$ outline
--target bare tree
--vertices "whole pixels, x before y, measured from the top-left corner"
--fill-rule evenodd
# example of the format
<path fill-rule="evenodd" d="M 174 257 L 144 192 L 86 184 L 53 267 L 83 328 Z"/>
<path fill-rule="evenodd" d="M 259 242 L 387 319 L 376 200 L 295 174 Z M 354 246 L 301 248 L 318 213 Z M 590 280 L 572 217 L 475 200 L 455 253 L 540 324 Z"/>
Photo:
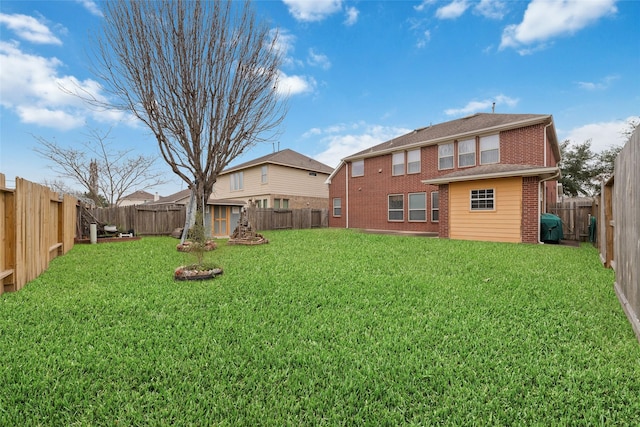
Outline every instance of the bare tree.
<path fill-rule="evenodd" d="M 277 32 L 271 31 L 265 23 L 258 21 L 249 1 L 242 3 L 227 1 L 145 0 L 136 1 L 115 0 L 104 3 L 104 27 L 96 41 L 94 71 L 113 97 L 110 101 L 97 104 L 130 112 L 151 130 L 156 139 L 162 156 L 172 169 L 196 194 L 198 209 L 202 208 L 211 194 L 219 173 L 235 158 L 255 144 L 273 139 L 286 113 L 286 105 L 277 93 L 278 78 L 282 57 L 277 47 Z"/>
<path fill-rule="evenodd" d="M 48 140 L 40 136 L 33 135 L 39 145 L 34 149 L 39 155 L 53 163 L 52 169 L 57 172 L 60 178 L 68 178 L 79 185 L 97 205 L 104 205 L 104 198 L 109 205 L 114 205 L 129 192 L 148 189 L 166 183 L 161 173 L 153 169 L 156 158 L 133 153 L 133 149 L 122 150 L 118 151 L 112 149 L 109 140 L 110 130 L 103 132 L 92 128 L 86 135 L 88 139 L 82 144 L 82 148 L 66 148 L 62 147 L 54 141 Z"/>

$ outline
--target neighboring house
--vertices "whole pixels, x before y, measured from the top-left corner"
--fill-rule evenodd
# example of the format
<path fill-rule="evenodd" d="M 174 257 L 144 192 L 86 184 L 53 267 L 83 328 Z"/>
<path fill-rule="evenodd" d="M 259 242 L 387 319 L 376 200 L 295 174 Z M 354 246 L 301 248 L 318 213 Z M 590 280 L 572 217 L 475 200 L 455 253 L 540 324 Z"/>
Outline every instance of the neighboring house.
<path fill-rule="evenodd" d="M 552 116 L 531 114 L 480 114 L 422 128 L 344 158 L 329 178 L 330 207 L 329 226 L 336 227 L 423 232 L 433 232 L 444 238 L 534 243 L 539 241 L 539 217 L 556 202 L 556 188 L 559 171 L 560 153 Z"/>
<path fill-rule="evenodd" d="M 158 194 L 152 194 L 145 191 L 140 190 L 126 196 L 122 198 L 118 201 L 117 206 L 121 207 L 126 206 L 137 205 L 149 203 L 159 200 Z"/>
<path fill-rule="evenodd" d="M 205 220 L 212 236 L 217 237 L 230 236 L 237 225 L 241 208 L 251 203 L 264 208 L 287 209 L 309 208 L 326 209 L 329 204 L 329 190 L 326 181 L 333 169 L 328 166 L 292 150 L 286 149 L 226 169 L 219 174 L 209 201 Z M 190 190 L 184 190 L 174 195 L 160 199 L 157 203 L 172 203 L 188 205 L 190 200 Z"/>

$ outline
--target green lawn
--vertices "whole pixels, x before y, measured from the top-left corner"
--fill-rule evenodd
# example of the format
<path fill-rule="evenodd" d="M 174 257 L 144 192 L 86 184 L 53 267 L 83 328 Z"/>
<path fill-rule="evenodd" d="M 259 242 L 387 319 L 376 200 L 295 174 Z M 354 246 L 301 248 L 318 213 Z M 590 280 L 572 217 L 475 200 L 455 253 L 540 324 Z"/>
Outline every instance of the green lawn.
<path fill-rule="evenodd" d="M 453 241 L 413 237 L 364 234 L 349 230 L 326 229 L 266 232 L 271 244 L 252 247 L 222 245 L 207 256 L 224 268 L 224 275 L 208 282 L 173 282 L 173 269 L 191 259 L 175 250 L 177 239 L 147 238 L 133 242 L 75 246 L 68 254 L 53 261 L 48 271 L 21 291 L 0 296 L 0 425 L 230 425 L 523 425 L 640 425 L 640 347 L 613 292 L 613 272 L 601 267 L 596 249 L 586 245 L 580 248 Z"/>

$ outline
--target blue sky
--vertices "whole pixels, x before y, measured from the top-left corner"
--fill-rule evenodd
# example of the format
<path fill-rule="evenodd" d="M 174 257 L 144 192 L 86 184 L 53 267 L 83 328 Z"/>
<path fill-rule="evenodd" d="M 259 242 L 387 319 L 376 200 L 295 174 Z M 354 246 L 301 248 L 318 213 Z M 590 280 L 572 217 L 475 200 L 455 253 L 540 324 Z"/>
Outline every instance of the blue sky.
<path fill-rule="evenodd" d="M 254 7 L 270 26 L 279 29 L 281 48 L 286 56 L 281 73 L 281 88 L 290 93 L 288 114 L 282 126 L 279 149 L 290 148 L 334 167 L 341 158 L 414 129 L 480 112 L 491 112 L 493 102 L 497 113 L 553 114 L 559 139 L 579 143 L 591 138 L 595 152 L 623 142 L 620 135 L 628 120 L 640 115 L 640 2 L 608 0 L 545 0 L 515 1 L 495 0 L 397 1 L 285 0 L 254 2 Z M 86 66 L 91 31 L 101 25 L 100 3 L 91 0 L 63 1 L 4 1 L 0 2 L 0 169 L 12 187 L 16 175 L 35 182 L 56 178 L 46 161 L 35 154 L 36 136 L 55 141 L 62 146 L 79 146 L 89 129 L 111 130 L 113 147 L 132 148 L 137 153 L 157 156 L 157 143 L 143 127 L 119 113 L 96 112 L 58 88 L 75 83 L 102 96 L 101 86 Z M 148 190 L 167 195 L 185 187 L 159 158 L 157 168 L 167 173 L 168 185 Z M 258 145 L 233 163 L 239 163 L 273 152 L 274 144 Z"/>

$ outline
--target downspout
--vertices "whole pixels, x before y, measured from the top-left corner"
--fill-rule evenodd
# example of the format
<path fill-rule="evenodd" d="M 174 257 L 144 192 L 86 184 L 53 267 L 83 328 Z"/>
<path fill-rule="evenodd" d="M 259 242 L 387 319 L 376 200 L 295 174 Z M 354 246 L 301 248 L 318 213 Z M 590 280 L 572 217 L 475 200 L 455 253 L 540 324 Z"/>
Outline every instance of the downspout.
<path fill-rule="evenodd" d="M 543 184 L 547 181 L 552 180 L 560 176 L 561 171 L 557 171 L 553 176 L 543 179 L 539 181 L 539 195 L 541 191 L 543 195 L 542 201 L 543 203 L 546 197 L 546 191 L 544 191 Z M 540 226 L 541 206 L 542 204 L 539 197 L 538 206 L 538 228 L 537 232 L 538 236 L 538 243 L 543 244 L 543 243 L 540 237 Z"/>
<path fill-rule="evenodd" d="M 543 133 L 544 138 L 543 153 L 543 163 L 544 167 L 547 167 L 547 128 L 553 124 L 552 119 L 548 124 L 544 126 Z M 539 192 L 542 191 L 542 203 L 546 205 L 546 191 L 542 188 L 542 184 L 547 181 L 556 178 L 561 174 L 558 171 L 554 176 L 544 179 L 539 182 L 540 185 Z M 538 207 L 538 242 L 542 243 L 540 236 L 540 227 L 541 205 L 540 198 L 539 196 Z"/>
<path fill-rule="evenodd" d="M 345 214 L 346 220 L 346 227 L 344 228 L 349 228 L 349 192 L 349 170 L 348 172 L 349 167 L 349 163 L 345 161 L 345 183 L 346 183 L 345 187 L 346 193 L 345 200 L 346 216 Z"/>

